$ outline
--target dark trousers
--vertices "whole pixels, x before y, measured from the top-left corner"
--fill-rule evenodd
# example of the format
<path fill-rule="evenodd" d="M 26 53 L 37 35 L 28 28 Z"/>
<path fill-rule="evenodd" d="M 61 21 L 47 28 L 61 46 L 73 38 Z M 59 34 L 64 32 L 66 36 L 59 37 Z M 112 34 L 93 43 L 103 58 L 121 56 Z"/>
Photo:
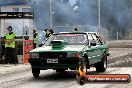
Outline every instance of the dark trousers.
<path fill-rule="evenodd" d="M 6 50 L 6 52 L 5 63 L 16 64 L 17 62 L 17 57 L 15 48 L 12 48 L 8 47 L 4 49 Z"/>
<path fill-rule="evenodd" d="M 36 46 L 36 43 L 33 43 L 33 47 L 35 50 Z"/>

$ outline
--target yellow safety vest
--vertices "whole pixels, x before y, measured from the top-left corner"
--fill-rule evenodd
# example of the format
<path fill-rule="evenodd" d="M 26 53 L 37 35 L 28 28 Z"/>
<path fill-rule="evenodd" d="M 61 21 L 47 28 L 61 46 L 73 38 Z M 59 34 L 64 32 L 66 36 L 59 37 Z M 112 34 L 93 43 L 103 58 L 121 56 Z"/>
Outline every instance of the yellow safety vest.
<path fill-rule="evenodd" d="M 34 35 L 35 35 L 33 39 L 35 44 L 36 42 L 37 44 L 37 33 L 34 33 Z"/>
<path fill-rule="evenodd" d="M 5 35 L 5 39 L 14 39 L 15 35 L 16 36 L 13 32 L 10 36 L 9 34 L 9 33 Z M 9 44 L 5 44 L 5 48 L 10 47 L 11 48 L 15 48 L 15 41 Z"/>

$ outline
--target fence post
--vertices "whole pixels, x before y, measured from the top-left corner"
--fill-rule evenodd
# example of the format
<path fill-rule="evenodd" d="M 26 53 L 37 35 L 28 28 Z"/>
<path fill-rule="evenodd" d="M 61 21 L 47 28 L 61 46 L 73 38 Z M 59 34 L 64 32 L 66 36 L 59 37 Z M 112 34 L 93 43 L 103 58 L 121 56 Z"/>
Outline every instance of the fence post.
<path fill-rule="evenodd" d="M 119 32 L 117 30 L 117 41 L 119 38 Z"/>

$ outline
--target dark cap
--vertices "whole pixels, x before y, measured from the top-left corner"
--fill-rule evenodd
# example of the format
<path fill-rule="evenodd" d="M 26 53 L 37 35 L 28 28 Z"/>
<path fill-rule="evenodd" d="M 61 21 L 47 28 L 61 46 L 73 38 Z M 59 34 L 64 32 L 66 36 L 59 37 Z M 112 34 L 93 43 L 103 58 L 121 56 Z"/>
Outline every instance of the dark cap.
<path fill-rule="evenodd" d="M 53 29 L 50 29 L 49 31 L 52 35 L 54 33 Z"/>
<path fill-rule="evenodd" d="M 7 29 L 11 28 L 12 30 L 12 27 L 10 25 Z"/>
<path fill-rule="evenodd" d="M 74 31 L 78 31 L 78 29 L 76 28 L 74 28 Z"/>
<path fill-rule="evenodd" d="M 44 29 L 45 33 L 48 29 Z"/>

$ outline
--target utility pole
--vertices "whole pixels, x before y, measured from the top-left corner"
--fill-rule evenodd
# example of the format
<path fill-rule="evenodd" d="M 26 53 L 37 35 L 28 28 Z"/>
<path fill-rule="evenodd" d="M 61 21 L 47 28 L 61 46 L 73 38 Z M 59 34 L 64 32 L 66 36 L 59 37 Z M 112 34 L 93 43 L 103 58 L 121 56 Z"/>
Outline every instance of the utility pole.
<path fill-rule="evenodd" d="M 117 31 L 117 41 L 119 38 L 119 31 Z"/>
<path fill-rule="evenodd" d="M 52 0 L 50 0 L 50 28 L 51 30 L 53 26 L 52 23 Z"/>
<path fill-rule="evenodd" d="M 99 33 L 101 36 L 102 32 L 101 34 L 101 29 L 100 16 L 100 0 L 98 0 L 98 23 Z"/>

